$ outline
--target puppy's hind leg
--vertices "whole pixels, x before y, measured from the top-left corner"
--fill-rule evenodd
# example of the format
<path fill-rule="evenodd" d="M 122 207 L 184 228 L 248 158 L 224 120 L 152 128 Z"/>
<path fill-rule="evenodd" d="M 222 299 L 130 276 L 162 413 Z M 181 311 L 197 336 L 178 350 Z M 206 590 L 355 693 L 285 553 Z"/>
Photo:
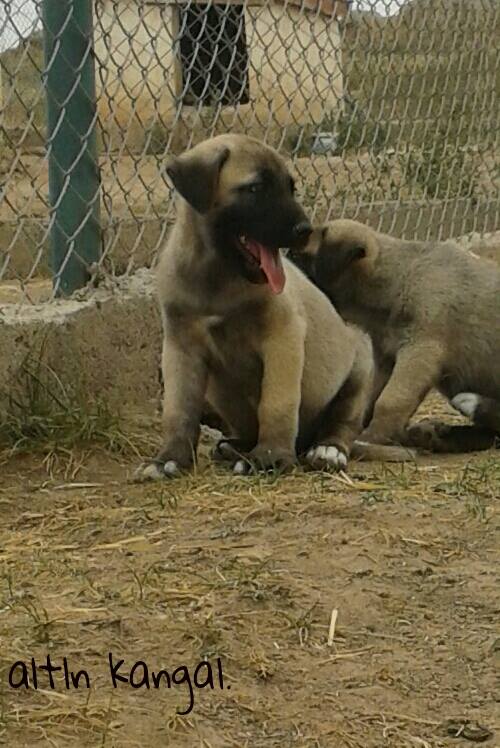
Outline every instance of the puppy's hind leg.
<path fill-rule="evenodd" d="M 258 434 L 258 422 L 256 408 L 251 406 L 251 400 L 245 391 L 244 382 L 236 381 L 232 377 L 221 372 L 209 382 L 207 395 L 210 400 L 210 405 L 218 414 L 225 427 L 221 429 L 222 437 L 217 443 L 212 451 L 211 458 L 217 462 L 226 462 L 234 465 L 237 460 L 241 459 L 242 455 L 252 450 L 257 442 Z"/>
<path fill-rule="evenodd" d="M 348 377 L 321 417 L 314 439 L 314 444 L 307 453 L 306 460 L 312 467 L 321 469 L 340 470 L 346 467 L 353 443 L 362 430 L 366 412 L 369 406 L 373 390 L 374 364 L 371 343 L 366 336 L 360 335 L 353 366 Z"/>
<path fill-rule="evenodd" d="M 451 405 L 463 415 L 471 419 L 473 423 L 464 425 L 448 424 L 433 420 L 424 420 L 408 427 L 406 437 L 406 443 L 412 446 L 438 453 L 464 453 L 485 450 L 498 445 L 500 433 L 500 402 L 490 398 L 486 398 L 472 392 L 463 392 L 454 396 L 450 401 Z"/>
<path fill-rule="evenodd" d="M 449 424 L 432 420 L 424 420 L 408 426 L 405 437 L 405 444 L 410 447 L 421 449 L 429 452 L 449 454 L 456 453 L 465 453 L 489 449 L 495 446 L 498 442 L 497 434 L 493 430 L 477 425 L 465 425 Z"/>

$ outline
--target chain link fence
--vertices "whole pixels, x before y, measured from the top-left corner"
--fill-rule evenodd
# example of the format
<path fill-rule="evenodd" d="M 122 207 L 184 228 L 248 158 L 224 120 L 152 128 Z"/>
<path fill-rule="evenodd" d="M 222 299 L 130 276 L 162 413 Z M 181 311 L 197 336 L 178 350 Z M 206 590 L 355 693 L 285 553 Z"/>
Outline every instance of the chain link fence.
<path fill-rule="evenodd" d="M 315 221 L 339 216 L 355 217 L 405 238 L 443 238 L 500 229 L 500 54 L 500 0 L 278 0 L 176 0 L 89 0 L 90 28 L 79 14 L 85 0 L 3 0 L 0 17 L 0 302 L 36 302 L 54 298 L 52 243 L 63 240 L 66 252 L 57 265 L 56 292 L 68 264 L 76 260 L 96 280 L 104 274 L 120 275 L 153 263 L 173 217 L 172 194 L 164 172 L 165 157 L 224 130 L 249 133 L 277 148 L 292 161 L 303 203 Z M 49 162 L 60 176 L 49 188 Z M 61 217 L 61 204 L 71 198 L 66 207 L 68 226 Z M 98 235 L 98 248 L 85 251 Z M 90 77 L 94 66 L 96 97 Z"/>

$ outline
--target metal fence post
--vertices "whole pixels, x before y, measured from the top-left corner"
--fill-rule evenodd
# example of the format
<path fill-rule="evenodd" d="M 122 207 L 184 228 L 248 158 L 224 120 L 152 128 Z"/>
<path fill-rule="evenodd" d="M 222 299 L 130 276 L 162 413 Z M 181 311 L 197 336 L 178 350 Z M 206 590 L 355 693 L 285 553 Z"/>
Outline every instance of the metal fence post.
<path fill-rule="evenodd" d="M 42 0 L 46 74 L 45 81 L 48 118 L 47 127 L 51 216 L 51 263 L 54 275 L 54 288 L 57 295 L 66 295 L 83 286 L 89 279 L 89 265 L 98 260 L 101 252 L 100 197 L 100 177 L 97 155 L 95 70 L 93 48 L 93 0 Z"/>

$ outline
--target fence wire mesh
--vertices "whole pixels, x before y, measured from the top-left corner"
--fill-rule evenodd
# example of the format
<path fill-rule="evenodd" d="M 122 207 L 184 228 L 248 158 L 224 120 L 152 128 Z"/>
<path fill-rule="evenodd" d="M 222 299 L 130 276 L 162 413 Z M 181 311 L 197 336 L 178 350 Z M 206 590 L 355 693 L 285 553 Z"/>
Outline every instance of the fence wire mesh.
<path fill-rule="evenodd" d="M 94 0 L 94 40 L 87 38 L 87 52 L 95 57 L 97 87 L 96 108 L 100 186 L 96 195 L 86 196 L 89 217 L 97 201 L 101 202 L 102 252 L 96 270 L 117 275 L 153 263 L 173 217 L 172 195 L 164 169 L 166 157 L 218 132 L 248 132 L 275 147 L 292 160 L 302 201 L 314 220 L 343 216 L 361 218 L 373 226 L 407 238 L 443 238 L 499 229 L 500 123 L 500 0 L 295 0 L 217 0 L 212 2 L 149 0 Z M 42 0 L 3 0 L 0 17 L 0 301 L 38 301 L 52 298 L 49 243 L 51 228 L 57 217 L 49 201 L 48 162 L 56 133 L 49 134 L 45 106 L 47 73 L 60 52 L 56 42 L 46 64 L 43 49 Z M 81 66 L 64 59 L 67 77 L 78 88 Z M 83 150 L 87 134 L 73 133 Z M 73 3 L 64 0 L 69 22 Z M 66 169 L 66 178 L 76 166 L 76 159 Z"/>

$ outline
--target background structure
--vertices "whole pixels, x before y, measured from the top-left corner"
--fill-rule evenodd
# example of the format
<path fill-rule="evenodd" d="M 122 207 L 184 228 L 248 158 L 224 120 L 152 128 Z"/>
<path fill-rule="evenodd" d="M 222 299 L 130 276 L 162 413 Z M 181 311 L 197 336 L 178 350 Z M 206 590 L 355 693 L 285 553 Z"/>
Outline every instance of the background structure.
<path fill-rule="evenodd" d="M 498 51 L 500 4 L 497 0 L 422 0 L 352 4 L 344 0 L 240 0 L 205 2 L 194 0 L 94 0 L 91 35 L 74 15 L 72 0 L 57 2 L 66 14 L 44 57 L 42 28 L 49 23 L 55 0 L 9 0 L 0 11 L 0 301 L 39 301 L 54 297 L 49 246 L 55 230 L 66 237 L 68 250 L 62 264 L 77 260 L 87 275 L 122 275 L 153 263 L 172 218 L 172 196 L 163 168 L 165 157 L 215 133 L 228 130 L 251 133 L 276 147 L 292 160 L 304 204 L 315 220 L 341 216 L 356 217 L 406 238 L 447 237 L 499 229 L 500 140 L 500 63 Z M 60 192 L 49 198 L 48 160 L 58 158 L 57 137 L 63 129 L 73 151 L 60 166 Z M 47 126 L 45 88 L 54 72 L 65 93 L 57 102 L 58 116 Z M 98 180 L 79 182 L 91 138 L 97 135 Z M 71 190 L 83 213 L 69 230 L 57 209 Z M 71 24 L 80 36 L 81 59 L 67 53 L 63 44 Z M 87 125 L 75 126 L 70 109 L 82 92 Z M 95 64 L 96 101 L 84 84 L 85 64 Z M 98 263 L 80 246 L 91 241 L 82 232 L 98 233 Z"/>

